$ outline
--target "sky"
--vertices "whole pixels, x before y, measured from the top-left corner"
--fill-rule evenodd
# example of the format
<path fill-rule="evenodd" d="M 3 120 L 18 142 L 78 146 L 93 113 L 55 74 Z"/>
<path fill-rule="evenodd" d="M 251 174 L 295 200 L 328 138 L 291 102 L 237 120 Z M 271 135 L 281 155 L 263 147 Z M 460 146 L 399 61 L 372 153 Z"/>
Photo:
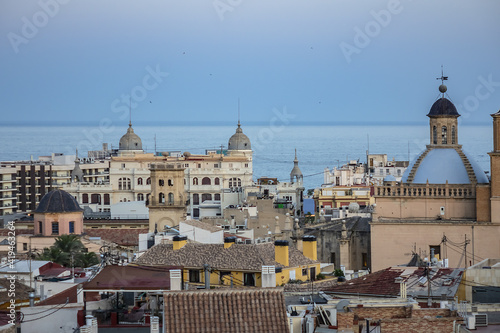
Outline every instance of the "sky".
<path fill-rule="evenodd" d="M 500 2 L 496 0 L 472 1 L 455 0 L 433 1 L 248 0 L 85 0 L 0 0 L 0 125 L 22 123 L 47 124 L 55 123 L 100 124 L 110 122 L 127 123 L 130 104 L 134 123 L 145 124 L 236 123 L 238 116 L 238 100 L 242 124 L 269 123 L 276 117 L 286 118 L 295 124 L 388 123 L 427 123 L 426 114 L 439 95 L 438 88 L 443 64 L 449 97 L 460 111 L 462 124 L 491 123 L 489 115 L 500 109 L 500 20 Z"/>

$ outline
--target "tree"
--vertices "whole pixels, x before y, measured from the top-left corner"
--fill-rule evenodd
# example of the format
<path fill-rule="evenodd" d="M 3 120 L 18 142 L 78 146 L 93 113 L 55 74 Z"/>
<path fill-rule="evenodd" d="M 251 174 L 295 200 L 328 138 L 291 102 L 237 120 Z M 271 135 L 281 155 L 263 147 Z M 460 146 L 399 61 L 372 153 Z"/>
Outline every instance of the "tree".
<path fill-rule="evenodd" d="M 56 238 L 54 244 L 49 248 L 44 248 L 42 253 L 38 257 L 38 259 L 51 261 L 62 265 L 66 267 L 88 267 L 99 263 L 99 260 L 95 253 L 83 252 L 86 250 L 78 235 L 72 235 L 62 235 Z"/>

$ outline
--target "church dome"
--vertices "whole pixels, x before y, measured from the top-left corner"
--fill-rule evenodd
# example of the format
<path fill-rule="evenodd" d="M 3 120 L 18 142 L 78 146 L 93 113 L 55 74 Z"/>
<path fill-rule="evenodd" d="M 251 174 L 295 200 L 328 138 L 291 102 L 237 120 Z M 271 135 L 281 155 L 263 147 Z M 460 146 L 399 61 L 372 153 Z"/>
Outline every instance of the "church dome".
<path fill-rule="evenodd" d="M 251 144 L 249 139 L 242 131 L 240 123 L 238 121 L 238 126 L 236 130 L 236 133 L 232 135 L 228 142 L 228 150 L 251 150 Z"/>
<path fill-rule="evenodd" d="M 126 134 L 122 136 L 119 142 L 119 150 L 142 150 L 142 142 L 140 138 L 137 134 L 135 134 L 131 123 L 129 123 L 129 127 Z"/>
<path fill-rule="evenodd" d="M 37 213 L 57 213 L 74 212 L 78 212 L 83 211 L 73 196 L 71 196 L 68 192 L 61 190 L 52 190 L 43 196 L 37 208 L 34 212 Z"/>
<path fill-rule="evenodd" d="M 424 184 L 428 181 L 431 184 L 444 184 L 447 182 L 450 184 L 470 184 L 474 182 L 481 183 L 489 183 L 487 176 L 478 164 L 459 148 L 428 148 L 423 152 L 414 160 L 410 164 L 403 175 L 402 182 L 407 183 Z"/>
<path fill-rule="evenodd" d="M 442 97 L 437 100 L 432 106 L 427 116 L 460 116 L 460 114 L 458 113 L 456 108 L 453 103 L 446 98 Z"/>

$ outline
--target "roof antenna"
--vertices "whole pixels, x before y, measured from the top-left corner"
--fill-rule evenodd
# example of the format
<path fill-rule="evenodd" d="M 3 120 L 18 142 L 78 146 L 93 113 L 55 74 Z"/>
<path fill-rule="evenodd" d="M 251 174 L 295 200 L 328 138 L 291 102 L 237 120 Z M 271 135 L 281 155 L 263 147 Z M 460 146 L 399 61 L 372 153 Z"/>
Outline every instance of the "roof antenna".
<path fill-rule="evenodd" d="M 447 90 L 446 84 L 445 86 L 443 81 L 448 80 L 448 76 L 444 76 L 443 64 L 442 66 L 441 64 L 441 70 L 442 74 L 441 77 L 436 78 L 437 80 L 441 80 L 442 82 L 440 86 L 439 85 L 439 90 L 442 94 L 443 99 L 444 97 L 444 95 Z"/>

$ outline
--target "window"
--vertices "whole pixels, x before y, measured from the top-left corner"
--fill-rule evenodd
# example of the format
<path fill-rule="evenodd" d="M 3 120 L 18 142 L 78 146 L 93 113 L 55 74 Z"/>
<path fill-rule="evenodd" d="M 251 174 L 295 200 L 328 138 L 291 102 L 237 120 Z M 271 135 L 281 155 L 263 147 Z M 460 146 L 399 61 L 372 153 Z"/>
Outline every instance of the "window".
<path fill-rule="evenodd" d="M 201 168 L 201 164 L 199 162 L 197 165 L 197 168 Z"/>
<path fill-rule="evenodd" d="M 367 268 L 368 266 L 368 257 L 367 253 L 362 253 L 362 266 L 363 268 Z"/>
<path fill-rule="evenodd" d="M 143 179 L 142 178 L 138 178 L 137 183 L 137 185 L 143 185 Z"/>
<path fill-rule="evenodd" d="M 308 271 L 307 268 L 303 268 L 302 271 L 302 276 L 307 276 L 308 275 Z"/>
<path fill-rule="evenodd" d="M 211 185 L 211 181 L 209 177 L 204 177 L 202 180 L 202 185 Z"/>
<path fill-rule="evenodd" d="M 159 181 L 159 186 L 164 186 L 164 181 L 165 180 L 161 179 Z"/>
<path fill-rule="evenodd" d="M 245 163 L 244 166 L 246 168 L 250 167 L 249 166 L 249 163 Z"/>
<path fill-rule="evenodd" d="M 455 126 L 452 126 L 452 134 L 451 132 L 452 138 L 452 144 L 455 144 L 456 142 L 456 133 Z"/>
<path fill-rule="evenodd" d="M 209 193 L 205 193 L 203 194 L 202 195 L 202 202 L 209 200 L 212 200 L 212 195 Z"/>
<path fill-rule="evenodd" d="M 214 200 L 216 201 L 220 201 L 221 199 L 221 195 L 218 193 L 217 192 L 214 196 Z"/>
<path fill-rule="evenodd" d="M 168 186 L 173 186 L 173 180 L 169 179 L 168 180 Z"/>
<path fill-rule="evenodd" d="M 149 176 L 146 181 L 146 184 L 149 185 L 151 184 L 151 179 Z"/>
<path fill-rule="evenodd" d="M 149 200 L 150 196 L 149 192 L 146 196 L 146 205 L 149 205 Z"/>
<path fill-rule="evenodd" d="M 442 128 L 442 144 L 447 144 L 447 128 L 448 127 L 444 126 Z"/>
<path fill-rule="evenodd" d="M 189 270 L 189 282 L 198 283 L 200 282 L 200 271 L 198 270 Z"/>
<path fill-rule="evenodd" d="M 104 205 L 109 205 L 110 203 L 110 194 L 104 194 Z"/>
<path fill-rule="evenodd" d="M 241 187 L 241 179 L 239 178 L 230 178 L 229 181 L 229 185 L 230 189 L 232 187 Z"/>
<path fill-rule="evenodd" d="M 126 189 L 130 190 L 131 188 L 131 182 L 130 178 L 119 178 L 118 183 L 118 189 L 121 190 L 126 190 Z"/>
<path fill-rule="evenodd" d="M 122 163 L 121 166 L 122 169 L 126 167 L 126 164 L 124 163 Z"/>
<path fill-rule="evenodd" d="M 168 203 L 170 204 L 174 204 L 174 194 L 172 193 L 168 193 Z"/>
<path fill-rule="evenodd" d="M 189 164 L 187 163 L 185 163 L 184 166 L 185 168 L 189 168 Z"/>
<path fill-rule="evenodd" d="M 199 203 L 199 194 L 193 194 L 193 205 L 198 205 Z"/>
<path fill-rule="evenodd" d="M 219 178 L 215 178 L 214 180 L 214 184 L 216 185 L 220 185 L 220 179 Z"/>
<path fill-rule="evenodd" d="M 401 169 L 397 169 L 397 175 L 400 176 L 401 176 Z"/>
<path fill-rule="evenodd" d="M 330 264 L 331 263 L 335 264 L 336 258 L 336 254 L 335 252 L 331 252 L 330 260 Z"/>
<path fill-rule="evenodd" d="M 58 235 L 59 233 L 59 223 L 57 222 L 52 222 L 52 234 L 54 235 Z"/>
<path fill-rule="evenodd" d="M 83 194 L 82 197 L 82 203 L 88 203 L 89 201 L 88 194 Z"/>
<path fill-rule="evenodd" d="M 43 225 L 41 221 L 39 221 L 38 224 L 38 229 L 40 234 L 44 233 L 43 232 Z"/>
<path fill-rule="evenodd" d="M 101 198 L 100 194 L 91 194 L 91 203 L 94 204 L 100 204 L 101 202 Z"/>
<path fill-rule="evenodd" d="M 137 200 L 140 201 L 144 201 L 144 194 L 140 193 L 137 195 Z"/>
<path fill-rule="evenodd" d="M 219 168 L 219 164 L 217 163 L 215 163 L 214 166 L 214 168 Z"/>
<path fill-rule="evenodd" d="M 71 234 L 75 233 L 74 223 L 75 223 L 74 221 L 70 221 L 69 224 L 69 233 Z"/>
<path fill-rule="evenodd" d="M 193 178 L 193 185 L 198 185 L 198 178 L 194 177 L 196 178 Z"/>
<path fill-rule="evenodd" d="M 159 202 L 161 203 L 165 203 L 165 197 L 164 193 L 161 193 L 160 191 L 159 196 Z"/>
<path fill-rule="evenodd" d="M 247 286 L 255 286 L 255 274 L 253 273 L 244 273 L 244 285 Z"/>
<path fill-rule="evenodd" d="M 429 246 L 429 257 L 431 260 L 430 256 L 432 252 L 433 249 L 434 251 L 434 255 L 439 261 L 440 257 L 440 245 L 436 245 L 432 246 Z"/>
<path fill-rule="evenodd" d="M 199 218 L 199 208 L 194 208 L 193 211 L 193 217 L 195 218 Z"/>
<path fill-rule="evenodd" d="M 433 128 L 433 144 L 437 144 L 437 128 L 435 125 Z"/>
<path fill-rule="evenodd" d="M 386 175 L 389 175 L 390 173 L 390 169 L 386 169 Z"/>
<path fill-rule="evenodd" d="M 380 176 L 381 175 L 383 175 L 383 169 L 379 169 Z"/>

